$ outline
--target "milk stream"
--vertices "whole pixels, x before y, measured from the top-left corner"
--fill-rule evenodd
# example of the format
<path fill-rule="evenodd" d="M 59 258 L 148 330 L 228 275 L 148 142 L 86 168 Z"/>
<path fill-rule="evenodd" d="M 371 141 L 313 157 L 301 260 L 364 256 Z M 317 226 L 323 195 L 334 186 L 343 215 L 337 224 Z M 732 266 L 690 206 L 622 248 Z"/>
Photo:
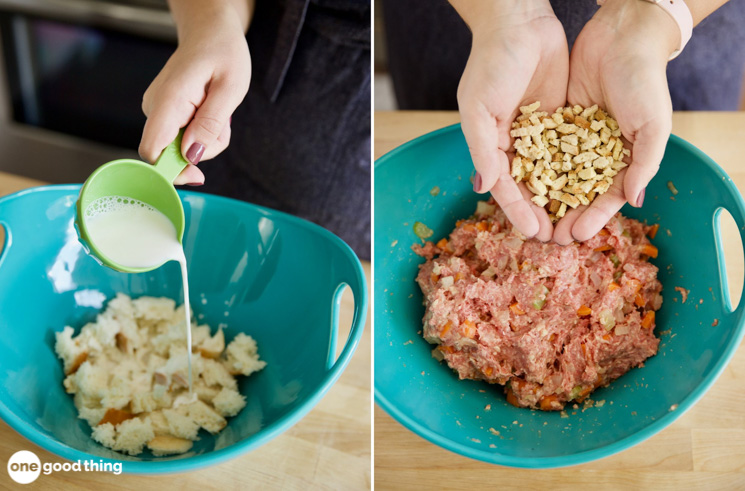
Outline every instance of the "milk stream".
<path fill-rule="evenodd" d="M 187 353 L 188 367 L 189 395 L 193 393 L 192 368 L 192 345 L 191 318 L 186 260 L 182 244 L 179 242 L 174 225 L 163 213 L 142 202 L 124 197 L 113 196 L 101 198 L 95 201 L 85 210 L 87 229 L 91 240 L 101 252 L 111 260 L 123 266 L 133 268 L 149 268 L 157 266 L 167 261 L 174 260 L 180 264 L 186 321 Z"/>

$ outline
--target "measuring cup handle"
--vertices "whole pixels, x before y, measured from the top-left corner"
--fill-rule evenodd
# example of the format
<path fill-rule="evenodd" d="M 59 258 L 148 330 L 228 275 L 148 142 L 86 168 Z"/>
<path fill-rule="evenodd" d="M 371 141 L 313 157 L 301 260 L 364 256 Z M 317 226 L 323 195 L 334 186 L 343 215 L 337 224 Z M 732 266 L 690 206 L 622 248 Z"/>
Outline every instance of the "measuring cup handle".
<path fill-rule="evenodd" d="M 332 340 L 327 362 L 327 370 L 342 369 L 347 364 L 359 341 L 366 322 L 367 308 L 367 290 L 364 272 L 359 262 L 350 249 L 345 261 L 339 261 L 337 271 L 337 286 L 333 294 L 332 331 Z M 341 298 L 346 285 L 352 290 L 354 300 L 353 321 L 343 350 L 337 358 L 335 357 L 336 347 L 336 341 L 339 329 L 339 312 L 341 305 Z"/>
<path fill-rule="evenodd" d="M 181 154 L 181 150 L 182 140 L 184 132 L 184 128 L 182 128 L 175 139 L 165 148 L 155 163 L 154 168 L 170 182 L 173 182 L 175 179 L 189 163 Z"/>

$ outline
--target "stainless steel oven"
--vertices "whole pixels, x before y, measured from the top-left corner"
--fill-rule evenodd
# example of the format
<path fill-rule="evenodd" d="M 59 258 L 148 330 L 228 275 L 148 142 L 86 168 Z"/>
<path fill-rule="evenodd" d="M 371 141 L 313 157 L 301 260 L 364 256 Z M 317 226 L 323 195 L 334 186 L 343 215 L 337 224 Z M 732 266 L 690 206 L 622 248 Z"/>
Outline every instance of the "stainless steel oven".
<path fill-rule="evenodd" d="M 99 165 L 114 158 L 135 157 L 145 118 L 141 111 L 141 102 L 144 91 L 176 47 L 176 31 L 164 0 L 0 0 L 0 170 L 52 182 L 81 182 Z"/>

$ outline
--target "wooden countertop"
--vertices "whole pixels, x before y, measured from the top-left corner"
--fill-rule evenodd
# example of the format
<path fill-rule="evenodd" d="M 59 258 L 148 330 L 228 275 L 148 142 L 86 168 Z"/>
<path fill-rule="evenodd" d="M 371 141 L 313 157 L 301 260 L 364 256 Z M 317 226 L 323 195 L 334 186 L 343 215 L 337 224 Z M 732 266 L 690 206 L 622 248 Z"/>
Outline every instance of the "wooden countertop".
<path fill-rule="evenodd" d="M 369 489 L 371 484 L 371 397 L 370 392 L 371 340 L 370 315 L 368 310 L 367 323 L 357 350 L 343 374 L 318 405 L 295 426 L 262 447 L 222 464 L 194 472 L 164 476 L 120 475 L 90 472 L 60 472 L 49 475 L 41 474 L 37 480 L 22 489 L 44 489 L 67 490 L 77 489 L 206 490 L 283 489 L 299 490 L 314 489 Z M 6 423 L 0 420 L 0 489 L 17 489 L 23 487 L 11 481 L 6 470 L 8 460 L 12 454 L 20 450 L 29 450 L 37 454 L 42 462 L 64 462 L 66 461 L 34 445 L 11 429 Z M 0 196 L 45 183 L 0 172 Z M 345 294 L 342 302 L 340 326 L 351 325 L 353 307 L 351 294 Z M 370 287 L 370 263 L 363 262 L 369 291 Z M 339 335 L 340 345 L 347 336 L 343 329 Z M 0 226 L 0 251 L 4 240 Z"/>
<path fill-rule="evenodd" d="M 622 489 L 745 489 L 745 346 L 743 344 L 713 387 L 698 404 L 665 430 L 639 445 L 608 458 L 571 468 L 535 471 L 507 468 L 479 462 L 450 452 L 430 443 L 404 428 L 376 406 L 374 416 L 375 459 L 374 480 L 376 489 L 466 489 L 489 488 L 532 490 L 569 489 L 617 490 Z M 741 147 L 745 125 L 745 113 L 697 113 L 674 113 L 673 132 L 695 145 L 721 165 L 741 191 L 745 193 L 745 164 Z M 460 121 L 456 112 L 376 112 L 375 117 L 375 159 L 406 141 L 433 130 Z M 743 255 L 733 227 L 723 230 L 731 290 L 739 291 L 742 284 Z"/>

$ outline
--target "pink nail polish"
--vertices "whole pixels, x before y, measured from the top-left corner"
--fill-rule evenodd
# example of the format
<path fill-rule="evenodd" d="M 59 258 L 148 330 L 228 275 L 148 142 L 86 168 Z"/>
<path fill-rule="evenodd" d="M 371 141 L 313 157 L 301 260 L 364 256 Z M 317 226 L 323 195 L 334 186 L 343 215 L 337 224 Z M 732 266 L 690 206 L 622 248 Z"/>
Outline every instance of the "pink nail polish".
<path fill-rule="evenodd" d="M 201 182 L 194 182 L 192 183 L 186 183 L 187 186 L 196 187 L 201 186 L 205 183 Z"/>
<path fill-rule="evenodd" d="M 480 175 L 480 173 L 476 172 L 474 176 L 473 183 L 473 188 L 474 192 L 479 193 L 482 185 L 482 179 Z"/>
<path fill-rule="evenodd" d="M 644 200 L 645 196 L 645 192 L 646 188 L 639 193 L 639 194 L 637 198 L 636 205 L 638 207 L 642 207 Z"/>
<path fill-rule="evenodd" d="M 202 143 L 194 142 L 189 148 L 186 154 L 186 159 L 194 165 L 198 164 L 204 152 L 205 147 Z"/>

